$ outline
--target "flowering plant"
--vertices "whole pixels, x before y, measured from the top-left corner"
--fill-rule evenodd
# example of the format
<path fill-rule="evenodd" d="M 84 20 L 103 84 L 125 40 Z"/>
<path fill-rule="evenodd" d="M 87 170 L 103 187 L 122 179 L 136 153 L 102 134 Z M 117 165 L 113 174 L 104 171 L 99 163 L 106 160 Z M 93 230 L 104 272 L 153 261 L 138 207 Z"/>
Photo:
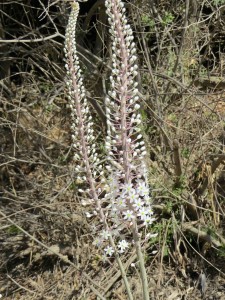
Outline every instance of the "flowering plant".
<path fill-rule="evenodd" d="M 106 148 L 107 152 L 107 164 L 104 169 L 100 162 L 94 141 L 95 139 L 92 119 L 85 93 L 78 57 L 76 51 L 75 37 L 76 25 L 79 9 L 79 5 L 75 0 L 71 4 L 72 8 L 66 32 L 65 54 L 66 58 L 67 80 L 72 123 L 71 127 L 74 152 L 74 158 L 76 162 L 76 171 L 81 178 L 87 181 L 89 187 L 87 191 L 89 198 L 93 200 L 93 204 L 103 228 L 99 235 L 93 243 L 103 248 L 106 257 L 115 256 L 119 265 L 129 298 L 133 298 L 125 272 L 119 255 L 126 252 L 133 243 L 136 249 L 143 288 L 143 299 L 149 300 L 147 278 L 141 244 L 141 229 L 152 224 L 153 220 L 152 214 L 150 191 L 147 178 L 147 169 L 145 163 L 146 150 L 140 128 L 141 116 L 139 112 L 140 108 L 136 78 L 138 71 L 136 51 L 132 29 L 127 21 L 124 4 L 121 0 L 106 0 L 105 2 L 110 28 L 110 34 L 112 41 L 112 73 L 110 77 L 110 88 L 105 100 L 106 106 L 107 128 Z M 99 179 L 104 177 L 108 192 L 104 194 L 103 190 L 99 188 Z M 93 216 L 88 212 L 88 217 Z M 121 239 L 121 231 L 123 238 Z"/>

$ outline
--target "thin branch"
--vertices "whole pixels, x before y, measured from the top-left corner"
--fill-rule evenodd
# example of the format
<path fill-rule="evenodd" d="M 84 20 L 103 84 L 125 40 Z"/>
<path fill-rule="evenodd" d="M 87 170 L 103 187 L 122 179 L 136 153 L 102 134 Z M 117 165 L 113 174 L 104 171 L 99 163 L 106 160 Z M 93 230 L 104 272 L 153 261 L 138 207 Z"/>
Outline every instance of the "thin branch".
<path fill-rule="evenodd" d="M 54 34 L 49 36 L 35 39 L 17 39 L 19 38 L 11 39 L 0 39 L 0 43 L 4 43 L 8 44 L 13 43 L 27 43 L 40 42 L 48 40 L 51 40 L 55 38 L 56 37 L 62 37 L 64 39 L 65 37 L 61 34 L 58 32 Z M 60 45 L 62 44 L 56 41 L 53 41 L 56 43 Z"/>

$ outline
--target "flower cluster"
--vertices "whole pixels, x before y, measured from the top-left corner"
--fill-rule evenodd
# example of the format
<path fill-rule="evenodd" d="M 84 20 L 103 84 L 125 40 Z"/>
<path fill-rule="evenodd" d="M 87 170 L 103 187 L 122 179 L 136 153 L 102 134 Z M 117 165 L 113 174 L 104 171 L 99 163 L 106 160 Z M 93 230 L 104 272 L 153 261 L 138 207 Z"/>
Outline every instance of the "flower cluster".
<path fill-rule="evenodd" d="M 126 240 L 122 240 L 118 242 L 118 248 L 120 253 L 124 253 L 126 249 L 127 247 L 128 249 L 129 245 L 127 241 Z M 106 255 L 111 256 L 112 256 L 113 252 L 114 254 L 114 250 L 111 246 L 107 246 L 104 250 Z"/>
<path fill-rule="evenodd" d="M 81 180 L 88 183 L 90 191 L 89 195 L 95 204 L 94 209 L 86 214 L 89 219 L 98 214 L 100 223 L 97 227 L 96 234 L 100 228 L 100 233 L 94 242 L 96 246 L 103 248 L 106 256 L 112 256 L 114 252 L 125 253 L 131 243 L 131 231 L 136 244 L 138 235 L 137 230 L 144 226 L 148 226 L 154 221 L 151 205 L 150 189 L 149 189 L 145 162 L 146 150 L 140 128 L 141 120 L 139 100 L 136 77 L 138 73 L 137 59 L 132 28 L 127 22 L 124 5 L 121 0 L 105 0 L 110 28 L 110 33 L 112 40 L 112 73 L 110 77 L 110 89 L 106 98 L 107 134 L 106 142 L 108 179 L 106 177 L 107 192 L 98 189 L 99 176 L 103 176 L 103 168 L 99 161 L 96 149 L 93 123 L 89 108 L 76 49 L 75 36 L 76 24 L 80 5 L 75 1 L 70 3 L 72 8 L 65 36 L 65 50 L 67 77 L 68 94 L 72 122 L 71 129 L 73 133 L 72 137 L 77 174 L 79 174 Z"/>
<path fill-rule="evenodd" d="M 108 18 L 110 25 L 110 35 L 112 39 L 112 49 L 113 53 L 112 58 L 112 74 L 110 77 L 111 88 L 106 99 L 106 107 L 108 131 L 107 138 L 106 147 L 108 151 L 108 158 L 112 165 L 114 160 L 115 161 L 123 166 L 127 174 L 127 181 L 131 171 L 136 170 L 138 161 L 140 162 L 146 154 L 146 149 L 142 136 L 139 132 L 140 130 L 141 116 L 139 112 L 139 108 L 138 83 L 135 79 L 138 73 L 137 71 L 138 67 L 136 63 L 137 60 L 136 51 L 133 34 L 131 27 L 127 22 L 124 5 L 122 1 L 118 0 L 113 1 L 109 0 L 106 0 L 105 5 L 106 3 Z M 110 169 L 111 165 L 107 168 Z"/>
<path fill-rule="evenodd" d="M 122 187 L 118 182 L 117 188 L 112 189 L 110 193 L 109 193 L 104 197 L 108 198 L 111 203 L 110 207 L 111 209 L 110 214 L 113 220 L 117 220 L 117 224 L 120 224 L 120 229 L 122 223 L 123 228 L 127 227 L 128 229 L 130 223 L 134 220 L 139 220 L 139 224 L 140 223 L 146 226 L 151 225 L 154 219 L 152 216 L 153 212 L 151 206 L 151 198 L 149 194 L 149 188 L 146 184 L 144 180 L 137 180 L 136 182 L 127 184 L 123 184 Z M 113 182 L 115 186 L 116 180 L 114 177 Z"/>
<path fill-rule="evenodd" d="M 79 9 L 79 5 L 76 1 L 70 4 L 72 8 L 66 30 L 65 39 L 65 48 L 64 48 L 66 60 L 67 81 L 69 104 L 71 111 L 71 116 L 72 122 L 71 126 L 73 147 L 74 151 L 74 160 L 76 164 L 75 170 L 79 175 L 76 179 L 83 181 L 90 181 L 91 178 L 86 178 L 88 172 L 90 177 L 90 171 L 93 178 L 103 173 L 96 150 L 95 138 L 94 134 L 92 117 L 90 113 L 83 83 L 83 80 L 79 63 L 79 59 L 77 55 L 75 39 L 76 25 Z"/>
<path fill-rule="evenodd" d="M 138 91 L 138 83 L 136 79 L 138 66 L 136 62 L 137 60 L 136 51 L 132 29 L 127 21 L 124 4 L 121 0 L 106 0 L 107 13 L 110 26 L 110 34 L 112 41 L 112 52 L 113 50 L 112 61 L 113 69 L 110 78 L 111 89 L 108 93 L 109 95 L 106 100 L 106 104 L 108 131 L 106 146 L 108 153 L 109 166 L 108 169 L 111 170 L 113 179 L 117 186 L 116 196 L 112 186 L 111 191 L 114 195 L 114 206 L 117 201 L 122 201 L 122 206 L 128 206 L 127 211 L 125 209 L 125 216 L 130 216 L 130 211 L 137 216 L 136 210 L 145 207 L 145 202 L 149 204 L 149 188 L 147 183 L 146 168 L 145 163 L 146 149 L 140 129 L 141 117 L 139 110 L 140 109 Z M 122 168 L 114 167 L 120 165 Z M 113 199 L 112 194 L 109 195 Z"/>
<path fill-rule="evenodd" d="M 107 127 L 108 125 L 106 147 L 108 155 L 108 164 L 107 168 L 110 175 L 108 179 L 108 188 L 109 192 L 105 195 L 104 200 L 108 204 L 107 209 L 107 219 L 111 225 L 111 231 L 115 240 L 119 240 L 117 247 L 122 254 L 129 247 L 126 239 L 120 240 L 121 234 L 128 237 L 131 226 L 136 223 L 140 227 L 151 225 L 154 220 L 151 205 L 150 191 L 147 180 L 147 169 L 145 163 L 146 148 L 140 129 L 141 118 L 139 110 L 140 108 L 136 77 L 138 67 L 136 63 L 137 57 L 133 34 L 131 27 L 127 22 L 124 5 L 121 0 L 105 0 L 110 28 L 110 35 L 112 39 L 112 73 L 110 77 L 110 88 L 106 101 Z M 114 250 L 110 245 L 104 248 L 106 255 L 112 256 Z M 107 240 L 100 238 L 100 245 L 107 243 Z"/>
<path fill-rule="evenodd" d="M 105 245 L 104 251 L 106 256 L 108 256 L 106 255 L 112 256 L 112 255 L 115 251 L 112 246 L 108 245 L 108 240 L 110 235 L 108 231 L 103 230 L 100 234 L 99 237 L 96 238 L 93 244 L 98 247 L 102 247 L 101 248 Z M 123 253 L 125 252 L 128 247 L 129 249 L 129 243 L 124 239 L 120 240 L 119 241 L 117 236 L 117 238 L 118 241 L 117 246 L 117 251 L 122 254 Z"/>

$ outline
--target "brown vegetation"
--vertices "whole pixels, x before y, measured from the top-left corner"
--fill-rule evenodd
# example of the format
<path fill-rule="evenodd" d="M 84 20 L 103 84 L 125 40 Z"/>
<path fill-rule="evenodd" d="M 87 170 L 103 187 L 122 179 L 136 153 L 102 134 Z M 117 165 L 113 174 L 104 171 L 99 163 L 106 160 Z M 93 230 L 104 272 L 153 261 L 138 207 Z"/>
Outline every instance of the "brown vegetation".
<path fill-rule="evenodd" d="M 157 221 L 151 230 L 159 235 L 146 248 L 151 299 L 225 299 L 225 266 L 224 261 L 225 247 L 225 205 L 224 132 L 225 100 L 225 35 L 224 30 L 225 0 L 202 1 L 167 1 L 127 0 L 129 18 L 134 29 L 138 50 L 140 70 L 140 94 L 142 101 L 143 130 L 148 143 L 149 157 L 149 180 L 151 184 Z M 93 286 L 108 299 L 126 299 L 117 266 L 113 260 L 106 264 L 101 262 L 100 254 L 92 244 L 93 240 L 92 228 L 95 220 L 86 219 L 85 211 L 88 204 L 81 201 L 78 190 L 81 183 L 74 176 L 70 135 L 70 117 L 64 80 L 65 74 L 63 56 L 64 35 L 69 6 L 65 1 L 3 1 L 0 5 L 0 191 L 0 291 L 4 299 L 98 299 L 89 286 Z M 100 151 L 104 151 L 102 139 L 105 133 L 104 95 L 107 87 L 111 53 L 103 0 L 82 3 L 77 41 L 85 79 L 99 136 Z M 131 281 L 135 299 L 141 299 L 135 267 L 129 267 L 136 258 L 131 252 L 127 262 L 128 274 Z"/>

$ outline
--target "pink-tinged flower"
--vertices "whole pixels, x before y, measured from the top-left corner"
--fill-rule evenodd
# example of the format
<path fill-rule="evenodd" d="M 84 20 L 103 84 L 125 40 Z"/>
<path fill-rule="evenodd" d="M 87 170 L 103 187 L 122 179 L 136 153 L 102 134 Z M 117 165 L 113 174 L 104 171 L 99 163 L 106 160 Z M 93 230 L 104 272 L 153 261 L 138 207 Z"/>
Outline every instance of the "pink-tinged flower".
<path fill-rule="evenodd" d="M 112 256 L 112 255 L 114 252 L 113 248 L 111 246 L 107 246 L 104 250 L 106 255 Z"/>
<path fill-rule="evenodd" d="M 123 212 L 124 216 L 124 219 L 130 221 L 134 218 L 133 212 L 130 210 L 126 210 L 128 211 Z"/>
<path fill-rule="evenodd" d="M 120 248 L 119 252 L 121 253 L 125 253 L 124 252 L 126 249 L 127 247 L 128 249 L 129 245 L 127 241 L 125 240 L 121 240 L 123 241 L 119 241 L 118 246 L 118 248 Z"/>

